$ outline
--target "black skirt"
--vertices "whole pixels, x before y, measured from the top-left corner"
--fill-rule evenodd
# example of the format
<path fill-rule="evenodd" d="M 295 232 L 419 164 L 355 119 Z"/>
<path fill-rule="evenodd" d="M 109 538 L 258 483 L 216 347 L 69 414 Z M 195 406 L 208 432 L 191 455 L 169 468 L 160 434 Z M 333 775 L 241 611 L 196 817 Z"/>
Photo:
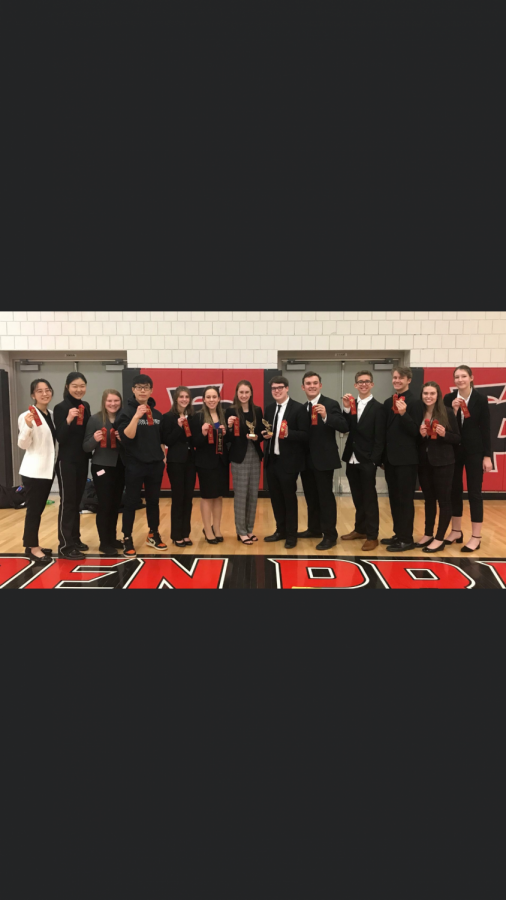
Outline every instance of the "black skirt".
<path fill-rule="evenodd" d="M 197 472 L 199 479 L 200 491 L 202 499 L 215 499 L 226 496 L 229 491 L 229 465 L 221 461 L 216 468 L 210 469 L 197 466 Z"/>

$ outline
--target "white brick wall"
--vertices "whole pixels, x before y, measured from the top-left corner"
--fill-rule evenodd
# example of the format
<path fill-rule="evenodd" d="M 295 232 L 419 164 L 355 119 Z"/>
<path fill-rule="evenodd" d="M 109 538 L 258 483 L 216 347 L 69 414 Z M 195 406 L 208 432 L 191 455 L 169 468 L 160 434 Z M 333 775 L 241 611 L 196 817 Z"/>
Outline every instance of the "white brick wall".
<path fill-rule="evenodd" d="M 175 311 L 86 311 L 80 312 L 8 311 L 0 312 L 0 360 L 4 351 L 123 351 L 127 352 L 129 366 L 225 367 L 276 368 L 278 351 L 305 350 L 408 350 L 412 365 L 467 363 L 475 367 L 506 364 L 506 312 L 436 311 L 321 311 L 307 310 L 285 311 L 259 311 L 183 312 Z"/>

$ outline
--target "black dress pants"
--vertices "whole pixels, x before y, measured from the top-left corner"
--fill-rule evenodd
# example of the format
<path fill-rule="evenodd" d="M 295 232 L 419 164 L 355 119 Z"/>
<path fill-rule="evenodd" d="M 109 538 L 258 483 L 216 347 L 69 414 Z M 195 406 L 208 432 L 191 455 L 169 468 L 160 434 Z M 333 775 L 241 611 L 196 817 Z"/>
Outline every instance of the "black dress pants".
<path fill-rule="evenodd" d="M 337 541 L 338 535 L 336 526 L 337 516 L 337 506 L 333 488 L 334 470 L 320 471 L 314 468 L 307 468 L 301 474 L 305 497 L 308 509 L 308 530 L 316 534 L 322 534 L 331 541 Z"/>
<path fill-rule="evenodd" d="M 465 465 L 467 478 L 467 486 L 472 522 L 483 523 L 483 496 L 482 492 L 483 476 L 483 455 L 478 455 L 467 457 L 458 453 L 456 460 L 452 490 L 452 515 L 460 518 L 463 514 L 463 470 Z"/>
<path fill-rule="evenodd" d="M 125 474 L 126 494 L 123 517 L 123 532 L 125 537 L 131 537 L 135 520 L 136 509 L 140 501 L 143 484 L 145 492 L 147 521 L 150 532 L 158 532 L 160 520 L 159 504 L 160 492 L 164 469 L 164 461 L 143 464 L 137 461 L 133 462 L 129 461 L 126 466 Z"/>
<path fill-rule="evenodd" d="M 377 540 L 379 532 L 379 509 L 376 485 L 376 465 L 370 462 L 352 464 L 348 463 L 346 473 L 356 511 L 355 526 L 355 531 L 366 535 L 368 540 Z"/>
<path fill-rule="evenodd" d="M 389 493 L 389 497 L 393 522 L 394 533 L 397 539 L 403 543 L 412 543 L 413 539 L 414 515 L 414 502 L 413 498 L 416 487 L 418 465 L 408 465 L 394 466 L 386 461 L 385 466 L 385 472 Z"/>
<path fill-rule="evenodd" d="M 40 523 L 53 482 L 49 479 L 41 479 L 22 476 L 22 482 L 25 487 L 26 507 L 26 514 L 23 541 L 23 547 L 28 548 L 39 547 L 39 531 Z"/>
<path fill-rule="evenodd" d="M 285 470 L 281 456 L 273 454 L 270 459 L 267 471 L 267 480 L 271 498 L 271 502 L 276 522 L 276 529 L 278 533 L 287 539 L 297 541 L 298 517 L 297 486 L 298 473 L 290 473 Z"/>
<path fill-rule="evenodd" d="M 58 459 L 56 470 L 60 494 L 60 506 L 58 520 L 58 527 L 59 547 L 60 551 L 68 551 L 77 545 L 80 541 L 80 517 L 79 508 L 87 481 L 88 473 L 88 458 L 76 460 Z"/>
<path fill-rule="evenodd" d="M 116 466 L 105 466 L 92 465 L 92 476 L 98 498 L 99 507 L 96 518 L 97 527 L 101 548 L 114 549 L 117 538 L 117 522 L 125 481 L 125 466 L 119 457 Z M 104 472 L 100 476 L 98 472 Z"/>
<path fill-rule="evenodd" d="M 196 478 L 196 471 L 194 461 L 190 457 L 185 463 L 177 462 L 168 462 L 167 467 L 172 493 L 171 518 L 171 540 L 180 542 L 190 537 L 191 529 L 191 519 Z"/>
<path fill-rule="evenodd" d="M 419 465 L 419 479 L 425 501 L 425 532 L 427 536 L 434 535 L 437 506 L 439 502 L 439 518 L 438 529 L 434 539 L 444 541 L 452 516 L 452 505 L 451 500 L 454 465 L 442 466 L 431 466 L 428 461 L 424 464 Z"/>

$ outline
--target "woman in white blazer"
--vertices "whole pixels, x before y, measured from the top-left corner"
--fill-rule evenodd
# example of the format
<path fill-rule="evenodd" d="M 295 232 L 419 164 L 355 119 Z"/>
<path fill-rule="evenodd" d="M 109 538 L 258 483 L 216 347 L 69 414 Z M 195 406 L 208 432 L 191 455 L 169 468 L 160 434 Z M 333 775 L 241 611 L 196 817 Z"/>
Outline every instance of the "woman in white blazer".
<path fill-rule="evenodd" d="M 33 404 L 29 410 L 19 416 L 18 425 L 19 433 L 17 446 L 26 451 L 20 469 L 20 474 L 26 490 L 26 515 L 23 541 L 26 554 L 36 565 L 50 561 L 52 550 L 40 548 L 38 534 L 42 515 L 53 483 L 57 450 L 56 435 L 52 412 L 47 408 L 53 397 L 53 390 L 49 382 L 42 378 L 32 382 L 31 391 Z"/>

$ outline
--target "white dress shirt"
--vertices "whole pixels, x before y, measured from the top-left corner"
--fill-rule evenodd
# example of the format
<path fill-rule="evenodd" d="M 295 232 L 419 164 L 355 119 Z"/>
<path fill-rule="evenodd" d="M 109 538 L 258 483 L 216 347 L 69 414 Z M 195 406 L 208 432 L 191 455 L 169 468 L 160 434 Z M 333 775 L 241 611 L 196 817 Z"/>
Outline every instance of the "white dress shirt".
<path fill-rule="evenodd" d="M 472 393 L 472 388 L 469 395 L 469 396 L 466 401 L 459 392 L 457 395 L 457 399 L 461 400 L 459 399 L 465 400 L 466 404 L 469 405 L 469 403 Z M 460 409 L 460 414 L 461 424 L 463 427 L 464 421 L 464 414 L 462 410 L 463 409 Z"/>
<path fill-rule="evenodd" d="M 320 404 L 321 392 L 316 399 L 312 401 L 308 401 L 306 405 L 306 407 L 308 411 L 308 413 L 311 412 L 310 406 L 311 407 L 315 407 L 313 406 Z M 327 417 L 322 421 L 325 423 L 327 422 Z"/>
<path fill-rule="evenodd" d="M 364 399 L 358 398 L 357 401 L 357 422 L 359 422 L 362 415 L 367 404 L 373 399 L 372 393 L 368 398 Z M 349 461 L 350 464 L 360 464 L 356 457 L 354 453 L 353 453 Z M 350 409 L 350 411 L 344 410 L 348 414 L 352 413 Z"/>
<path fill-rule="evenodd" d="M 277 404 L 275 412 L 276 417 L 276 411 L 278 406 L 280 406 L 276 428 L 276 432 L 271 440 L 274 440 L 274 455 L 280 455 L 279 438 L 279 434 L 281 425 L 284 418 L 285 412 L 290 398 L 288 397 L 286 401 L 281 405 Z"/>

